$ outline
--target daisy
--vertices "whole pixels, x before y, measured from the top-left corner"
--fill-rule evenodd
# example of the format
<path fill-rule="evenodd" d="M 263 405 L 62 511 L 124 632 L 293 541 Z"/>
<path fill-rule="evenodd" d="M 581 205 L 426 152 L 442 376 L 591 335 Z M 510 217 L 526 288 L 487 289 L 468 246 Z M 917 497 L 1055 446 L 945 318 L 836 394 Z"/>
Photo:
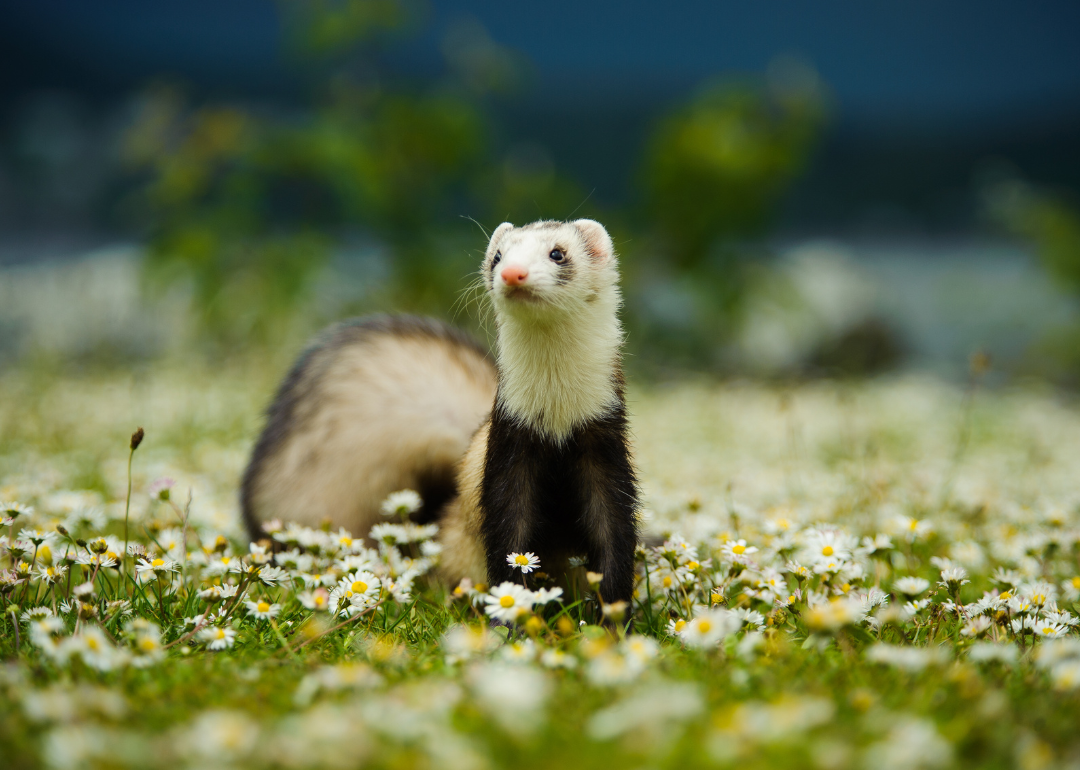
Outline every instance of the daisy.
<path fill-rule="evenodd" d="M 381 513 L 385 516 L 397 516 L 406 517 L 420 510 L 423 502 L 421 496 L 413 490 L 406 489 L 390 494 L 383 502 L 380 507 Z"/>
<path fill-rule="evenodd" d="M 533 600 L 535 605 L 543 605 L 561 599 L 564 590 L 560 587 L 544 588 L 534 591 Z"/>
<path fill-rule="evenodd" d="M 894 582 L 894 589 L 898 592 L 911 597 L 917 596 L 927 590 L 930 586 L 930 582 L 924 578 L 909 576 L 900 578 Z"/>
<path fill-rule="evenodd" d="M 140 579 L 159 579 L 169 573 L 177 571 L 177 564 L 170 559 L 160 556 L 151 560 L 143 561 L 136 564 L 136 568 L 137 574 Z"/>
<path fill-rule="evenodd" d="M 208 649 L 215 651 L 226 649 L 232 647 L 235 641 L 236 631 L 231 628 L 218 626 L 203 629 L 199 633 L 199 639 L 206 643 Z"/>
<path fill-rule="evenodd" d="M 168 477 L 160 477 L 152 482 L 148 488 L 148 495 L 151 500 L 166 501 L 170 500 L 171 490 L 176 482 L 172 479 Z"/>
<path fill-rule="evenodd" d="M 37 572 L 38 579 L 49 584 L 53 584 L 62 579 L 66 572 L 66 567 L 59 565 L 48 565 L 50 566 L 38 565 Z"/>
<path fill-rule="evenodd" d="M 731 562 L 739 564 L 748 564 L 750 561 L 750 556 L 758 551 L 758 547 L 747 545 L 746 540 L 740 539 L 736 541 L 727 541 L 721 547 L 721 552 L 724 559 Z"/>
<path fill-rule="evenodd" d="M 264 566 L 259 569 L 257 574 L 260 581 L 269 586 L 282 585 L 287 587 L 289 582 L 289 573 L 285 570 L 279 567 L 273 566 Z"/>
<path fill-rule="evenodd" d="M 382 580 L 370 571 L 359 571 L 347 576 L 340 581 L 338 586 L 345 598 L 354 603 L 369 603 L 379 596 Z"/>
<path fill-rule="evenodd" d="M 451 627 L 444 633 L 441 645 L 446 655 L 447 663 L 455 663 L 463 661 L 478 655 L 483 655 L 493 651 L 500 645 L 501 639 L 485 625 L 476 626 L 456 625 Z"/>
<path fill-rule="evenodd" d="M 305 608 L 315 611 L 325 611 L 329 609 L 330 594 L 323 588 L 319 588 L 312 591 L 306 591 L 299 594 L 297 598 Z"/>
<path fill-rule="evenodd" d="M 668 636 L 679 636 L 685 628 L 687 624 L 687 620 L 680 618 L 669 619 L 666 629 Z"/>
<path fill-rule="evenodd" d="M 24 623 L 28 623 L 41 620 L 54 615 L 52 609 L 46 606 L 38 606 L 26 610 L 21 614 L 20 618 Z"/>
<path fill-rule="evenodd" d="M 0 503 L 0 526 L 10 526 L 15 520 L 21 516 L 31 516 L 34 512 L 34 508 L 17 502 L 9 502 L 5 503 Z"/>
<path fill-rule="evenodd" d="M 1055 639 L 1063 637 L 1068 633 L 1068 627 L 1061 624 L 1057 624 L 1045 621 L 1040 621 L 1035 624 L 1034 633 L 1045 638 Z"/>
<path fill-rule="evenodd" d="M 913 542 L 920 538 L 924 537 L 933 531 L 933 525 L 929 522 L 925 520 L 921 520 L 906 516 L 899 516 L 896 521 L 898 530 L 909 542 Z"/>
<path fill-rule="evenodd" d="M 659 644 L 653 639 L 649 637 L 639 635 L 635 635 L 625 638 L 619 645 L 626 656 L 636 658 L 643 662 L 651 660 L 659 654 Z"/>
<path fill-rule="evenodd" d="M 254 565 L 261 566 L 269 563 L 273 559 L 273 554 L 268 551 L 268 547 L 253 542 L 249 544 L 249 552 L 247 556 L 248 561 Z"/>
<path fill-rule="evenodd" d="M 540 563 L 538 557 L 534 554 L 530 552 L 523 553 L 510 553 L 507 557 L 507 562 L 512 568 L 519 569 L 523 574 L 527 574 L 537 569 Z"/>
<path fill-rule="evenodd" d="M 965 569 L 961 567 L 950 567 L 942 570 L 941 575 L 942 580 L 938 582 L 940 586 L 955 590 L 961 586 L 970 582 L 967 578 L 967 573 Z"/>
<path fill-rule="evenodd" d="M 713 609 L 705 612 L 688 622 L 683 628 L 679 635 L 683 642 L 688 646 L 698 648 L 708 648 L 717 646 L 724 637 L 738 629 L 742 621 L 727 609 Z"/>
<path fill-rule="evenodd" d="M 850 560 L 852 550 L 857 542 L 853 537 L 845 533 L 832 529 L 819 530 L 815 529 L 806 532 L 806 553 L 808 560 L 814 563 L 823 561 L 828 562 L 841 562 Z"/>
<path fill-rule="evenodd" d="M 486 605 L 485 612 L 495 620 L 506 622 L 515 622 L 519 616 L 530 611 L 535 601 L 535 594 L 524 587 L 512 582 L 505 582 L 493 588 L 484 598 Z"/>
<path fill-rule="evenodd" d="M 1069 601 L 1074 602 L 1080 599 L 1080 575 L 1065 580 L 1061 583 L 1061 587 L 1066 596 Z"/>
<path fill-rule="evenodd" d="M 249 615 L 258 619 L 271 619 L 277 616 L 281 609 L 281 605 L 276 603 L 272 604 L 262 599 L 258 601 L 246 601 L 245 604 L 248 610 Z"/>
<path fill-rule="evenodd" d="M 991 627 L 992 623 L 990 619 L 984 616 L 978 616 L 965 624 L 960 633 L 966 637 L 978 637 L 984 634 Z"/>
<path fill-rule="evenodd" d="M 387 545 L 393 545 L 399 542 L 408 542 L 409 533 L 402 525 L 387 523 L 381 523 L 372 527 L 369 534 L 371 539 Z"/>
<path fill-rule="evenodd" d="M 109 671 L 121 666 L 127 662 L 127 654 L 123 651 L 116 648 L 102 630 L 98 626 L 87 625 L 80 634 L 66 639 L 62 643 L 66 655 L 78 654 L 86 665 L 100 671 Z"/>
<path fill-rule="evenodd" d="M 574 669 L 578 664 L 578 659 L 561 650 L 551 649 L 547 649 L 540 657 L 540 661 L 543 666 L 550 669 Z"/>

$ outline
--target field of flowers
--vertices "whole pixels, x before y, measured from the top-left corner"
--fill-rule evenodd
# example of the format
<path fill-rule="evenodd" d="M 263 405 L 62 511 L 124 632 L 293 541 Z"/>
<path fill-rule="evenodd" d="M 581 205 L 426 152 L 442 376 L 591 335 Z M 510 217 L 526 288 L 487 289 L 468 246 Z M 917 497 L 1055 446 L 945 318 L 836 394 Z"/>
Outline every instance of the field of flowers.
<path fill-rule="evenodd" d="M 702 381 L 631 389 L 630 400 L 651 545 L 639 549 L 640 580 L 632 607 L 611 606 L 592 593 L 569 596 L 549 586 L 531 554 L 507 554 L 522 570 L 526 586 L 442 586 L 436 578 L 438 535 L 403 518 L 415 501 L 405 492 L 387 500 L 387 520 L 372 533 L 280 526 L 277 550 L 247 544 L 238 527 L 236 486 L 277 372 L 273 366 L 237 362 L 218 366 L 161 364 L 135 371 L 61 374 L 31 369 L 0 374 L 0 762 L 5 768 L 616 767 L 1006 768 L 1080 767 L 1080 631 L 1080 411 L 1075 403 L 1036 388 L 1004 392 L 966 390 L 919 378 L 785 387 Z M 634 633 L 616 630 L 632 617 Z M 135 427 L 146 431 L 132 451 Z"/>

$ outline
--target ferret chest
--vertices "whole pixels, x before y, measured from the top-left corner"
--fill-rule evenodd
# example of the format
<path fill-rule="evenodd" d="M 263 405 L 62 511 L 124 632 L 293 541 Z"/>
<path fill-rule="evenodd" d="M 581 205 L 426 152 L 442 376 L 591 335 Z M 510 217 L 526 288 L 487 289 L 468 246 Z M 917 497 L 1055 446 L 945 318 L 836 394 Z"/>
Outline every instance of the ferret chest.
<path fill-rule="evenodd" d="M 481 497 L 486 529 L 507 532 L 516 549 L 540 549 L 553 548 L 577 551 L 586 547 L 589 534 L 603 528 L 601 519 L 612 515 L 611 499 L 634 495 L 633 478 L 626 470 L 629 466 L 625 446 L 625 419 L 621 407 L 609 416 L 586 423 L 561 442 L 556 442 L 515 422 L 497 409 L 493 416 L 489 434 Z"/>

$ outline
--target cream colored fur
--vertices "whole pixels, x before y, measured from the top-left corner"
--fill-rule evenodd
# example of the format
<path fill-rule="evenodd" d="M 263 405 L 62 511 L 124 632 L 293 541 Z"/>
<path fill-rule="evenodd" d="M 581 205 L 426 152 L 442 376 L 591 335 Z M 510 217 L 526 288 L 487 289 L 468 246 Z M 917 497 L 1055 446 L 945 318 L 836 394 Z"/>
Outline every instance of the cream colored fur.
<path fill-rule="evenodd" d="M 315 526 L 326 520 L 363 536 L 381 519 L 379 504 L 393 491 L 417 487 L 418 476 L 425 468 L 454 466 L 464 454 L 472 435 L 491 409 L 497 383 L 490 363 L 475 351 L 429 337 L 380 334 L 337 350 L 323 351 L 327 362 L 313 361 L 308 368 L 310 376 L 327 366 L 300 401 L 302 408 L 295 421 L 296 428 L 268 462 L 255 488 L 254 507 L 262 521 L 278 518 Z"/>
<path fill-rule="evenodd" d="M 447 507 L 440 522 L 439 539 L 443 546 L 443 551 L 440 557 L 440 572 L 449 584 L 456 585 L 464 578 L 470 578 L 475 584 L 487 582 L 486 559 L 481 532 L 480 497 L 490 423 L 485 423 L 475 434 L 466 453 L 459 463 L 457 472 L 458 496 Z"/>
<path fill-rule="evenodd" d="M 538 223 L 518 229 L 506 223 L 494 232 L 485 261 L 487 284 L 496 312 L 500 399 L 510 412 L 524 424 L 561 443 L 582 423 L 606 414 L 617 402 L 613 377 L 623 338 L 618 312 L 621 300 L 616 259 L 611 240 L 602 226 L 589 219 L 570 223 Z M 553 248 L 563 248 L 575 267 L 574 278 L 563 285 L 558 282 L 558 266 L 548 257 Z M 506 267 L 523 267 L 529 274 L 521 290 L 511 290 L 499 276 Z M 490 268 L 497 252 L 502 256 L 494 271 Z"/>

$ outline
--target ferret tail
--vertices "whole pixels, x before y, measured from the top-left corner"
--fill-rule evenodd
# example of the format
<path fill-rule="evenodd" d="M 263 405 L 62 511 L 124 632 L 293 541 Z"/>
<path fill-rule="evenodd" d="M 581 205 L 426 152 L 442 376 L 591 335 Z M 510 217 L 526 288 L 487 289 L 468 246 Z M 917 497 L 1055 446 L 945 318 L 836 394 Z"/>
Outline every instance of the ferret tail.
<path fill-rule="evenodd" d="M 410 487 L 420 493 L 424 506 L 413 519 L 430 521 L 456 492 L 455 466 L 466 451 L 470 438 L 491 410 L 496 388 L 496 371 L 486 352 L 472 338 L 436 320 L 407 316 L 374 316 L 342 322 L 326 330 L 302 353 L 280 387 L 268 411 L 266 425 L 254 449 L 242 482 L 241 505 L 245 524 L 253 540 L 263 536 L 263 523 L 275 519 L 315 526 L 328 522 L 363 537 L 380 518 L 379 504 L 392 492 Z"/>

